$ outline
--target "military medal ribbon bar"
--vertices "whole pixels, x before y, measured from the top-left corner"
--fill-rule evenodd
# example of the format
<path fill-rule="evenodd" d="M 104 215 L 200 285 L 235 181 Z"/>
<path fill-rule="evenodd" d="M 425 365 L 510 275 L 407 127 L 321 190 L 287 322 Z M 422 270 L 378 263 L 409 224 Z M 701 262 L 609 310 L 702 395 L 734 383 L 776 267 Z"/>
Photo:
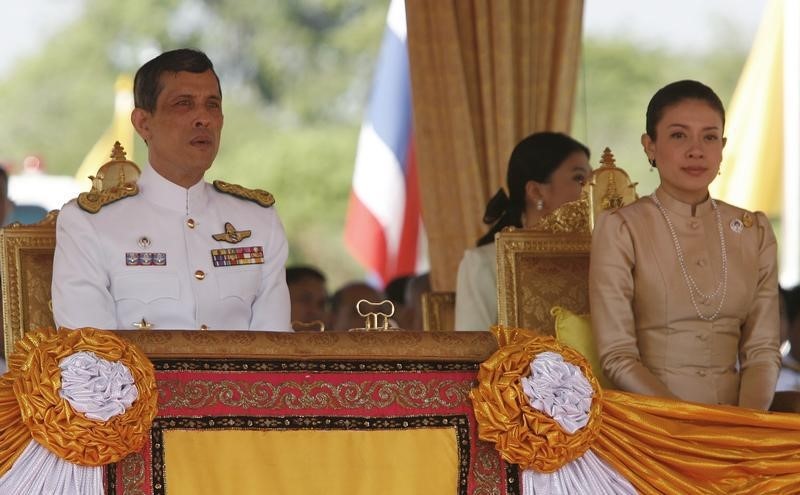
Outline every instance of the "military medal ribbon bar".
<path fill-rule="evenodd" d="M 264 259 L 263 248 L 259 246 L 247 247 L 225 248 L 211 250 L 212 260 L 215 267 L 244 265 L 255 264 L 264 264 Z"/>

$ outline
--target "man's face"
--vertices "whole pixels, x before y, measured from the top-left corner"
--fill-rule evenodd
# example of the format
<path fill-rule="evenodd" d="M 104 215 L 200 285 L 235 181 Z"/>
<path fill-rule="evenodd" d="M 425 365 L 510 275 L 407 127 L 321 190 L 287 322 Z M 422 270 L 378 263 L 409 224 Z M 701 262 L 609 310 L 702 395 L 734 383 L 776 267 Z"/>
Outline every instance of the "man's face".
<path fill-rule="evenodd" d="M 140 108 L 133 109 L 132 120 L 135 128 L 148 145 L 150 163 L 159 174 L 172 182 L 187 188 L 198 182 L 213 162 L 218 152 L 223 123 L 222 102 L 217 79 L 212 70 L 201 73 L 181 72 L 164 72 L 161 77 L 162 90 L 157 99 L 156 108 L 152 113 Z"/>

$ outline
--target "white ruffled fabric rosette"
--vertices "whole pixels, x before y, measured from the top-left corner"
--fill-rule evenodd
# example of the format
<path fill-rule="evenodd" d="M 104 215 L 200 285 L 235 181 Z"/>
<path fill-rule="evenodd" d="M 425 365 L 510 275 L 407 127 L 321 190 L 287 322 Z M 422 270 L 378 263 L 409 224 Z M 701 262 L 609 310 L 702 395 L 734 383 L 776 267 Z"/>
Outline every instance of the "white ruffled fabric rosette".
<path fill-rule="evenodd" d="M 111 362 L 101 358 L 90 352 L 77 352 L 60 361 L 62 385 L 60 392 L 61 397 L 67 400 L 74 409 L 89 418 L 101 421 L 107 421 L 112 417 L 122 414 L 129 408 L 138 397 L 138 391 L 135 385 L 133 376 L 128 368 L 120 362 Z"/>
<path fill-rule="evenodd" d="M 573 434 L 588 424 L 593 392 L 591 385 L 578 367 L 565 361 L 560 354 L 553 352 L 541 352 L 530 363 L 531 375 L 521 379 L 522 387 L 530 406 L 555 420 L 566 433 Z M 522 476 L 522 487 L 524 495 L 560 495 L 577 494 L 612 495 L 620 494 L 635 495 L 636 491 L 630 483 L 589 449 L 580 457 L 568 463 L 553 473 L 543 473 L 533 470 L 524 470 Z"/>
<path fill-rule="evenodd" d="M 125 412 L 139 396 L 131 371 L 123 364 L 102 359 L 92 352 L 77 352 L 63 359 L 60 363 L 62 386 L 60 392 L 61 397 L 68 401 L 71 407 L 88 418 L 104 422 Z M 31 441 L 9 471 L 0 479 L 0 493 L 46 494 L 61 494 L 100 495 L 104 493 L 102 478 L 102 467 L 82 466 L 63 460 L 35 441 Z M 47 472 L 47 476 L 40 475 Z"/>

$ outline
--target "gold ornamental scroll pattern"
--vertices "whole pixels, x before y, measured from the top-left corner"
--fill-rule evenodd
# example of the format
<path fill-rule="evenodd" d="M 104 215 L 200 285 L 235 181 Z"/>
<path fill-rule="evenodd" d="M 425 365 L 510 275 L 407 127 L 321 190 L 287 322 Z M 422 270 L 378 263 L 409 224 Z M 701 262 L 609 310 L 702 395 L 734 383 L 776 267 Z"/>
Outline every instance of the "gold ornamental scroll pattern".
<path fill-rule="evenodd" d="M 383 408 L 395 405 L 404 408 L 440 408 L 454 407 L 466 401 L 472 381 L 431 380 L 427 381 L 413 380 L 394 382 L 385 380 L 356 382 L 350 381 L 337 384 L 322 380 L 304 382 L 292 381 L 273 383 L 258 381 L 250 383 L 230 380 L 211 382 L 203 380 L 184 381 L 167 379 L 159 379 L 162 407 L 186 409 L 200 409 L 219 405 L 249 409 L 319 409 L 338 410 Z"/>
<path fill-rule="evenodd" d="M 123 493 L 120 495 L 146 495 L 141 487 L 145 480 L 146 469 L 145 465 L 145 461 L 141 453 L 137 452 L 129 455 L 121 461 L 121 466 Z"/>
<path fill-rule="evenodd" d="M 537 232 L 556 234 L 590 234 L 593 226 L 592 221 L 592 210 L 590 197 L 585 189 L 581 192 L 581 198 L 575 201 L 565 203 L 543 218 L 529 230 Z"/>

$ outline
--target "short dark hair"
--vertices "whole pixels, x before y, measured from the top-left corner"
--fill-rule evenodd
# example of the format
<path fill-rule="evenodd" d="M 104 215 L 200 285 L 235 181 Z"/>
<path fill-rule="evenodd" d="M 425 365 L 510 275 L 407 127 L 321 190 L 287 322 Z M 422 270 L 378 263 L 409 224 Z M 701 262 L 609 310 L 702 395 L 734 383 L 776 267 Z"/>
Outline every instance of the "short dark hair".
<path fill-rule="evenodd" d="M 8 198 L 9 175 L 5 165 L 0 162 L 0 198 Z"/>
<path fill-rule="evenodd" d="M 384 287 L 384 292 L 389 300 L 393 302 L 395 305 L 400 304 L 405 304 L 405 294 L 406 288 L 413 276 L 409 275 L 395 277 Z"/>
<path fill-rule="evenodd" d="M 142 65 L 136 73 L 134 80 L 134 101 L 135 107 L 151 112 L 155 111 L 158 97 L 163 88 L 161 77 L 165 72 L 172 73 L 182 72 L 201 73 L 211 70 L 217 80 L 220 95 L 222 94 L 218 76 L 214 70 L 212 62 L 205 53 L 194 49 L 182 48 L 165 52 L 161 54 Z"/>
<path fill-rule="evenodd" d="M 326 278 L 320 270 L 308 265 L 297 265 L 297 266 L 286 267 L 286 278 L 287 286 L 304 279 L 313 279 L 324 283 L 326 282 Z"/>
<path fill-rule="evenodd" d="M 366 288 L 370 290 L 378 291 L 365 282 L 359 281 L 352 281 L 345 284 L 335 291 L 330 298 L 331 313 L 335 315 L 344 303 L 343 299 L 346 292 L 353 289 L 360 288 Z"/>
<path fill-rule="evenodd" d="M 779 286 L 780 294 L 783 300 L 785 313 L 789 322 L 794 322 L 800 314 L 800 285 L 785 289 Z"/>
<path fill-rule="evenodd" d="M 646 112 L 646 132 L 651 139 L 656 140 L 656 128 L 661 119 L 666 108 L 685 100 L 700 100 L 705 102 L 720 114 L 724 130 L 725 120 L 725 111 L 723 103 L 715 92 L 709 87 L 702 83 L 692 80 L 682 80 L 668 84 L 657 91 L 650 100 Z"/>

